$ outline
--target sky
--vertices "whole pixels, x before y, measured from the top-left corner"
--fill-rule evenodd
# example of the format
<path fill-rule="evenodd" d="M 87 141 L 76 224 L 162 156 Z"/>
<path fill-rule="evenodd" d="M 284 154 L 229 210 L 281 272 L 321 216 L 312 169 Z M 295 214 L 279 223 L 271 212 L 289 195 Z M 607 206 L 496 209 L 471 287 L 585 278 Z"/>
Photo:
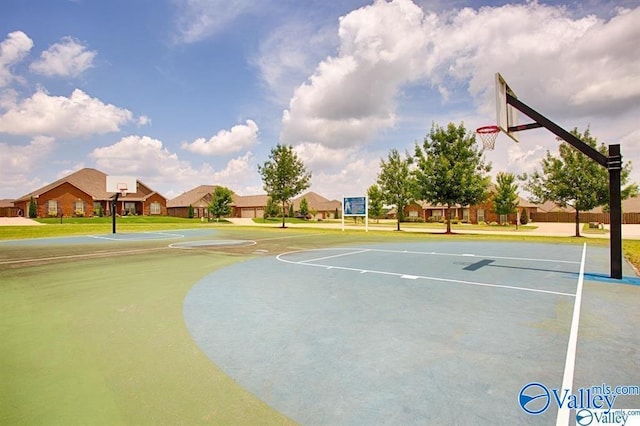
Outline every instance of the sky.
<path fill-rule="evenodd" d="M 590 130 L 600 143 L 621 145 L 623 158 L 633 164 L 632 181 L 640 180 L 640 0 L 599 1 L 383 0 L 2 0 L 0 17 L 0 198 L 16 198 L 84 167 L 94 167 L 110 175 L 132 175 L 169 199 L 202 184 L 226 186 L 242 196 L 264 193 L 258 169 L 278 143 L 292 145 L 312 175 L 310 189 L 328 198 L 363 195 L 379 173 L 380 161 L 393 149 L 411 153 L 435 125 L 462 124 L 469 130 L 496 123 L 494 76 L 499 71 L 520 100 L 566 129 Z M 558 141 L 544 128 L 519 133 L 519 144 L 500 134 L 494 151 L 484 152 L 494 170 L 519 174 L 537 169 L 546 151 L 557 152 Z M 520 124 L 530 121 L 520 114 Z"/>

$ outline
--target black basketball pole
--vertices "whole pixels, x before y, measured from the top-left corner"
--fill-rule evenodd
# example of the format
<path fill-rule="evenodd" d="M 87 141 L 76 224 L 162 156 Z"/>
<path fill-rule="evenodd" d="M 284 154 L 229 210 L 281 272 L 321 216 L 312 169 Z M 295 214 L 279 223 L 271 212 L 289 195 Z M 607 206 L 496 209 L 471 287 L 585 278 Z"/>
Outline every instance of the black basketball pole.
<path fill-rule="evenodd" d="M 621 197 L 621 181 L 622 159 L 620 152 L 620 145 L 617 144 L 613 145 L 609 145 L 608 158 L 609 162 L 608 166 L 609 176 L 610 206 L 610 224 L 611 278 L 622 279 L 622 220 Z"/>
<path fill-rule="evenodd" d="M 117 203 L 119 195 L 116 191 L 115 195 L 112 200 L 111 204 L 112 224 L 112 233 L 116 235 L 116 219 Z"/>
<path fill-rule="evenodd" d="M 536 123 L 509 127 L 511 132 L 541 127 L 545 128 L 589 157 L 608 170 L 609 174 L 610 230 L 610 276 L 614 279 L 622 279 L 622 234 L 621 227 L 622 223 L 621 194 L 621 181 L 622 159 L 620 151 L 620 145 L 609 145 L 608 157 L 606 156 L 539 113 L 507 92 L 506 97 L 507 103 L 534 120 Z"/>

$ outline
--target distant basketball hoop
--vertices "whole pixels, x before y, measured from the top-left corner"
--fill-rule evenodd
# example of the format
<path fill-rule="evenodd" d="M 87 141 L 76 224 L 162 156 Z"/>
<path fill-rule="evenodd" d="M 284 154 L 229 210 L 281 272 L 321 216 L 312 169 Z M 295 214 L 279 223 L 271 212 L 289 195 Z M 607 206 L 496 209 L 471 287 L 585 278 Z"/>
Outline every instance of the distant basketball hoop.
<path fill-rule="evenodd" d="M 128 184 L 126 183 L 117 183 L 117 189 L 121 196 L 123 197 L 127 194 L 128 190 Z"/>
<path fill-rule="evenodd" d="M 480 127 L 476 129 L 476 133 L 482 141 L 484 149 L 489 150 L 493 150 L 495 146 L 495 141 L 497 137 L 500 132 L 500 127 L 493 125 L 489 125 L 491 126 L 486 126 Z"/>

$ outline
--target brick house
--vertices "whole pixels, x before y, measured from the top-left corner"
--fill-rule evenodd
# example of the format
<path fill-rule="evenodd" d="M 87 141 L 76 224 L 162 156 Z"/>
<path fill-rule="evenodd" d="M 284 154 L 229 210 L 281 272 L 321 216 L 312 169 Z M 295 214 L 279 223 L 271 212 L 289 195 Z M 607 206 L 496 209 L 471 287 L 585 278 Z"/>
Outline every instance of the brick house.
<path fill-rule="evenodd" d="M 101 209 L 104 215 L 110 215 L 112 197 L 113 193 L 106 192 L 106 174 L 93 168 L 84 168 L 49 184 L 44 186 L 13 201 L 15 207 L 22 209 L 24 215 L 28 217 L 28 210 L 31 197 L 35 200 L 37 207 L 37 217 L 72 216 L 98 216 Z M 116 214 L 157 215 L 166 215 L 167 211 L 165 197 L 154 191 L 142 182 L 137 181 L 136 192 L 119 197 L 116 208 Z"/>
<path fill-rule="evenodd" d="M 200 185 L 172 199 L 167 202 L 167 213 L 171 216 L 188 218 L 189 206 L 193 207 L 194 218 L 210 217 L 208 210 L 212 198 L 212 194 L 217 186 L 214 185 Z M 233 196 L 231 217 L 242 218 L 263 218 L 269 196 L 265 194 L 243 196 L 234 193 Z M 295 211 L 299 210 L 300 203 L 304 197 L 308 201 L 309 209 L 316 212 L 314 219 L 325 219 L 334 217 L 336 210 L 339 211 L 341 207 L 340 201 L 326 199 L 318 194 L 313 192 L 308 192 L 294 199 L 292 203 Z"/>
<path fill-rule="evenodd" d="M 170 216 L 188 218 L 189 216 L 189 206 L 191 206 L 193 210 L 193 217 L 196 218 L 211 217 L 207 207 L 211 204 L 212 194 L 217 186 L 211 185 L 200 185 L 172 199 L 167 201 L 167 214 Z"/>
<path fill-rule="evenodd" d="M 310 212 L 315 212 L 315 216 L 311 219 L 332 219 L 336 218 L 336 212 L 340 212 L 343 204 L 337 200 L 330 200 L 312 191 L 311 191 L 297 197 L 293 201 L 294 211 L 299 211 L 301 200 L 306 198 Z"/>
<path fill-rule="evenodd" d="M 502 215 L 495 214 L 492 197 L 490 196 L 484 203 L 468 206 L 455 205 L 451 209 L 451 217 L 456 218 L 466 223 L 477 224 L 482 222 L 489 223 L 516 223 L 516 214 Z M 446 215 L 447 207 L 443 205 L 433 205 L 423 201 L 412 203 L 404 209 L 405 217 L 409 220 L 413 220 L 410 218 L 419 218 L 427 222 L 438 222 L 443 220 Z M 519 197 L 519 212 L 526 210 L 529 218 L 538 210 L 539 206 Z"/>

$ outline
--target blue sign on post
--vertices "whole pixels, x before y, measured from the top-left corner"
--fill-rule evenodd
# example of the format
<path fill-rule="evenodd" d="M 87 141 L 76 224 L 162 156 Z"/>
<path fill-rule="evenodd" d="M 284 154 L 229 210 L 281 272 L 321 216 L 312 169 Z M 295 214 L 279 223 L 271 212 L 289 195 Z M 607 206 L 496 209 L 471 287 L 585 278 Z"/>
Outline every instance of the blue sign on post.
<path fill-rule="evenodd" d="M 343 216 L 367 216 L 367 206 L 366 197 L 345 197 L 343 200 Z"/>

